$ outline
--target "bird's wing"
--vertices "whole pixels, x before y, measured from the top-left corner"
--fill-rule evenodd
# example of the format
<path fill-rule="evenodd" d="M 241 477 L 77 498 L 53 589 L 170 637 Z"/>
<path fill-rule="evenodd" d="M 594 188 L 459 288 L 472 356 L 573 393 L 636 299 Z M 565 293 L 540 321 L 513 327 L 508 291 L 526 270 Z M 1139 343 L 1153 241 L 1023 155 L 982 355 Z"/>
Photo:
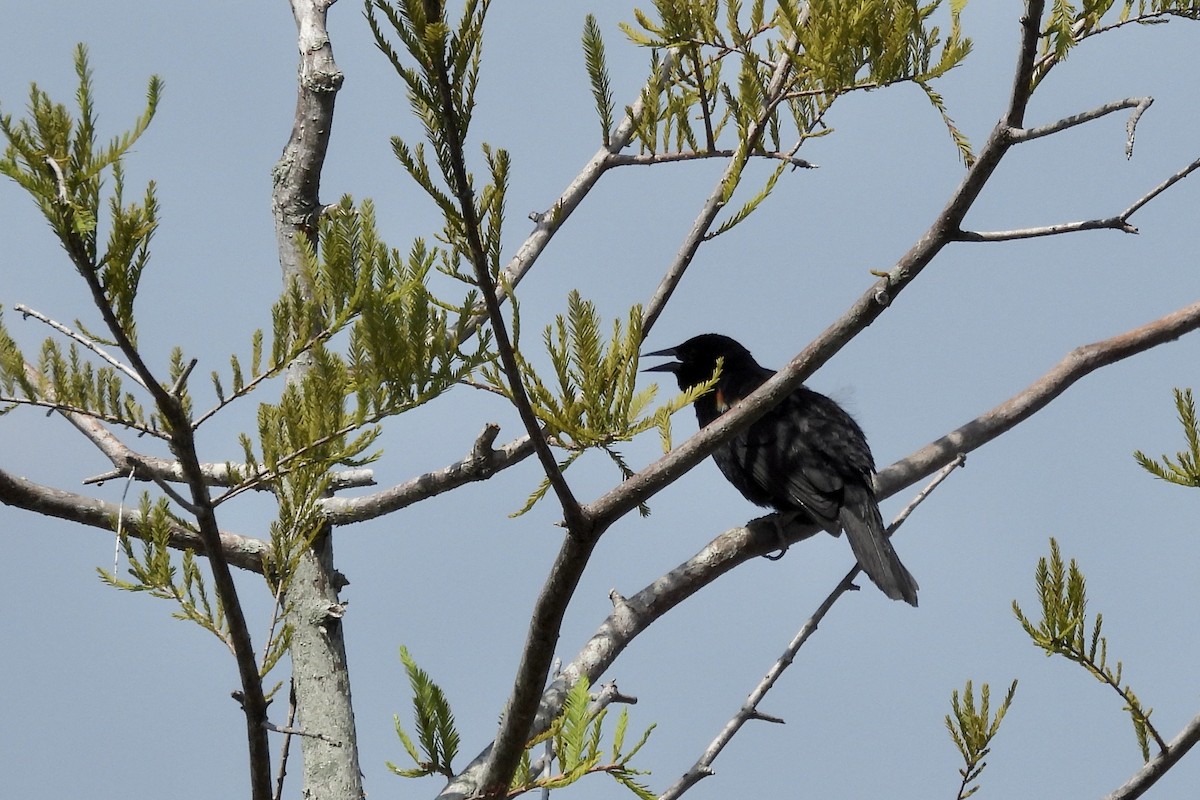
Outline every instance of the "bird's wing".
<path fill-rule="evenodd" d="M 751 472 L 754 481 L 769 495 L 764 504 L 803 507 L 824 528 L 835 534 L 841 531 L 840 511 L 847 483 L 870 483 L 873 463 L 864 435 L 851 417 L 831 400 L 803 387 L 749 428 L 745 435 L 734 440 L 734 455 Z"/>

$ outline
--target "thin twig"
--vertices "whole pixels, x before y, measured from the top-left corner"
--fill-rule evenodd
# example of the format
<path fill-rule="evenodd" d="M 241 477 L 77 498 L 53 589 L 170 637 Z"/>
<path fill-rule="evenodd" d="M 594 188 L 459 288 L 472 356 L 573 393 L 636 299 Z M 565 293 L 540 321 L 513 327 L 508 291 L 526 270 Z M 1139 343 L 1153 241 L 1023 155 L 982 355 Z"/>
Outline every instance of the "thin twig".
<path fill-rule="evenodd" d="M 125 374 L 144 388 L 145 384 L 143 378 L 130 367 L 109 353 L 94 340 L 23 304 L 17 303 L 12 308 L 26 317 L 32 317 L 38 320 L 82 345 Z"/>
<path fill-rule="evenodd" d="M 281 746 L 278 770 L 275 786 L 274 800 L 282 800 L 284 784 L 287 772 L 287 762 L 292 738 L 292 734 L 285 734 L 283 742 Z M 294 723 L 297 710 L 297 704 L 294 678 L 289 683 L 289 701 L 287 721 L 287 727 L 291 727 Z"/>
<path fill-rule="evenodd" d="M 715 158 L 733 158 L 738 152 L 734 150 L 713 148 L 707 150 L 636 154 L 613 154 L 606 160 L 610 167 L 630 166 L 647 166 L 668 163 Z M 793 153 L 781 151 L 755 152 L 748 154 L 749 158 L 763 158 L 784 161 L 797 168 L 816 169 L 819 165 L 797 157 Z"/>
<path fill-rule="evenodd" d="M 1133 800 L 1140 797 L 1153 786 L 1155 782 L 1188 753 L 1200 740 L 1200 715 L 1196 715 L 1166 747 L 1166 749 L 1149 760 L 1124 784 L 1113 792 L 1106 796 L 1105 800 Z"/>
<path fill-rule="evenodd" d="M 1200 159 L 1197 159 L 1161 183 L 1123 212 L 1122 218 L 1128 218 L 1173 185 L 1189 175 L 1200 167 Z"/>
<path fill-rule="evenodd" d="M 1089 230 L 1112 229 L 1136 235 L 1140 231 L 1127 221 L 1130 217 L 1173 185 L 1200 168 L 1200 159 L 1197 159 L 1162 182 L 1132 204 L 1118 215 L 1113 217 L 1006 231 L 959 231 L 955 236 L 956 241 L 971 242 L 992 242 L 1048 236 Z"/>
<path fill-rule="evenodd" d="M 1111 102 L 1093 109 L 1063 118 L 1055 122 L 1033 128 L 1017 129 L 1012 132 L 1013 141 L 1018 143 L 1030 141 L 1062 131 L 1100 118 L 1117 111 L 1129 108 L 1135 109 L 1132 118 L 1136 121 L 1153 102 L 1152 97 L 1133 97 Z M 1133 134 L 1129 134 L 1130 140 Z"/>
<path fill-rule="evenodd" d="M 342 743 L 322 733 L 308 731 L 298 728 L 287 726 L 277 726 L 268 720 L 264 724 L 265 728 L 269 731 L 282 734 L 289 736 L 296 736 L 307 737 L 322 741 L 337 747 L 341 747 Z"/>
<path fill-rule="evenodd" d="M 674 800 L 703 778 L 712 774 L 711 765 L 726 746 L 747 722 L 755 719 L 776 722 L 783 721 L 759 711 L 758 706 L 794 660 L 799 650 L 815 631 L 826 614 L 843 594 L 856 588 L 853 582 L 862 569 L 856 565 L 831 592 L 795 635 L 781 656 L 775 661 L 738 710 L 690 769 L 660 796 L 658 800 Z M 924 499 L 956 468 L 965 462 L 965 455 L 961 454 L 948 464 L 921 490 L 888 527 L 888 536 L 892 535 Z"/>
<path fill-rule="evenodd" d="M 114 540 L 114 564 L 112 573 L 115 577 L 119 567 L 120 545 L 122 540 L 124 523 L 124 511 L 128 491 L 134 476 L 134 469 L 131 468 L 124 488 L 122 494 L 119 506 L 121 511 L 118 514 Z"/>
<path fill-rule="evenodd" d="M 57 190 L 57 199 L 59 203 L 65 205 L 69 203 L 69 196 L 67 188 L 65 176 L 61 167 L 53 157 L 47 154 L 43 158 L 44 162 L 49 166 L 55 175 Z"/>
<path fill-rule="evenodd" d="M 1058 235 L 1069 233 L 1096 230 L 1110 229 L 1132 234 L 1139 234 L 1138 229 L 1119 216 L 1102 219 L 1098 219 L 1003 231 L 960 231 L 955 237 L 956 241 L 969 242 L 998 242 Z"/>
<path fill-rule="evenodd" d="M 184 390 L 188 378 L 198 362 L 198 359 L 192 358 L 178 377 L 170 390 L 170 394 L 174 397 L 179 398 Z"/>

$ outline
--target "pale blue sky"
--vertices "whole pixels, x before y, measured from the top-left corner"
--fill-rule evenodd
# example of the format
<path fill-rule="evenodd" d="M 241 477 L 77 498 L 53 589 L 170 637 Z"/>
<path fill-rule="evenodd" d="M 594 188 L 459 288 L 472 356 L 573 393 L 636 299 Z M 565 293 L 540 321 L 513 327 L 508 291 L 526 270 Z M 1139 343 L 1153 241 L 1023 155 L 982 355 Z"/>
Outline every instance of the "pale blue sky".
<path fill-rule="evenodd" d="M 1153 481 L 1132 462 L 1131 451 L 1172 452 L 1182 446 L 1170 390 L 1195 383 L 1200 338 L 1192 337 L 1087 377 L 1035 418 L 977 453 L 908 522 L 895 546 L 923 589 L 917 611 L 870 589 L 841 600 L 762 708 L 789 724 L 748 726 L 689 796 L 954 797 L 960 760 L 942 725 L 951 693 L 969 678 L 1001 688 L 1019 677 L 1017 699 L 993 748 L 980 797 L 1098 796 L 1118 787 L 1141 762 L 1120 700 L 1071 664 L 1041 656 L 1011 616 L 1012 598 L 1033 607 L 1033 568 L 1053 535 L 1088 574 L 1092 610 L 1104 612 L 1110 651 L 1168 739 L 1198 712 L 1199 494 Z M 197 388 L 264 324 L 279 283 L 269 205 L 271 169 L 290 130 L 296 67 L 294 29 L 286 3 L 121 3 L 11 3 L 0 61 L 0 105 L 19 114 L 31 80 L 66 102 L 74 89 L 71 49 L 80 40 L 91 48 L 103 137 L 122 131 L 140 108 L 150 73 L 167 82 L 159 115 L 126 164 L 130 187 L 158 180 L 163 220 L 140 302 L 142 341 L 160 366 L 174 343 L 200 359 Z M 7 562 L 0 662 L 0 787 L 10 797 L 234 797 L 246 795 L 245 749 L 233 661 L 212 636 L 170 619 L 168 604 L 102 587 L 93 568 L 112 566 L 112 537 L 0 506 Z M 1134 217 L 1140 237 L 1102 231 L 1027 242 L 949 247 L 891 309 L 809 382 L 855 413 L 883 467 L 1018 392 L 1077 345 L 1125 332 L 1197 299 L 1196 218 L 1199 187 L 1191 178 Z M 410 708 L 397 648 L 403 643 L 449 694 L 469 758 L 488 741 L 509 688 L 529 609 L 559 542 L 550 501 L 519 521 L 506 518 L 539 479 L 532 460 L 494 479 L 337 534 L 338 566 L 350 579 L 346 628 L 366 787 L 372 797 L 432 796 L 439 787 L 392 778 L 383 761 L 403 759 L 391 717 Z M 738 230 L 705 246 L 649 341 L 658 349 L 709 329 L 737 336 L 767 365 L 780 366 L 834 319 L 922 234 L 962 174 L 939 117 L 915 88 L 903 87 L 840 100 L 829 120 L 838 130 L 801 151 L 821 169 L 789 174 L 768 204 Z M 1124 159 L 1124 115 L 1021 146 L 1009 156 L 967 220 L 973 228 L 999 229 L 1113 215 L 1197 156 L 1196 25 L 1180 22 L 1113 33 L 1076 51 L 1035 95 L 1027 121 L 1039 125 L 1125 96 L 1153 95 L 1131 162 Z M 778 562 L 750 562 L 686 603 L 637 640 L 608 676 L 638 698 L 632 726 L 659 725 L 641 759 L 660 792 L 691 764 L 852 561 L 845 542 L 821 535 Z M 513 153 L 506 256 L 524 239 L 528 212 L 547 208 L 599 145 L 578 41 L 585 12 L 601 15 L 618 107 L 634 100 L 649 55 L 626 44 L 615 23 L 632 16 L 622 3 L 494 3 L 474 135 Z M 610 317 L 648 298 L 720 171 L 716 163 L 621 169 L 604 177 L 520 289 L 525 330 L 539 331 L 576 287 Z M 390 154 L 389 135 L 419 136 L 399 82 L 372 43 L 358 3 L 339 3 L 330 16 L 336 58 L 345 75 L 322 194 L 374 198 L 385 235 L 402 250 L 438 223 Z M 560 653 L 568 660 L 609 612 L 608 590 L 632 594 L 726 529 L 759 514 L 706 462 L 652 501 L 653 517 L 625 519 L 602 542 L 566 618 Z M 20 301 L 65 322 L 89 314 L 85 293 L 30 200 L 9 181 L 0 186 L 0 298 L 8 327 L 32 351 L 47 331 L 9 310 Z M 376 478 L 384 486 L 459 459 L 487 420 L 502 423 L 501 442 L 519 435 L 516 419 L 494 397 L 463 389 L 391 426 Z M 953 115 L 977 145 L 1000 115 L 1010 82 L 1021 2 L 976 0 L 963 16 L 977 51 L 940 86 Z M 108 463 L 63 421 L 25 410 L 0 419 L 0 467 L 72 490 Z M 215 461 L 237 456 L 236 433 L 253 428 L 252 405 L 213 425 L 201 455 Z M 260 497 L 223 512 L 223 528 L 263 536 L 271 509 Z M 599 457 L 569 473 L 582 499 L 597 497 L 617 476 Z M 1200 771 L 1194 756 L 1153 790 L 1161 800 L 1193 798 Z M 258 580 L 241 581 L 262 642 L 268 600 Z M 614 797 L 615 785 L 598 776 L 570 792 L 575 798 Z M 625 449 L 637 467 L 657 456 L 653 434 Z M 678 437 L 695 430 L 690 413 L 676 418 Z M 120 485 L 87 490 L 116 501 Z M 906 501 L 884 503 L 885 518 Z"/>

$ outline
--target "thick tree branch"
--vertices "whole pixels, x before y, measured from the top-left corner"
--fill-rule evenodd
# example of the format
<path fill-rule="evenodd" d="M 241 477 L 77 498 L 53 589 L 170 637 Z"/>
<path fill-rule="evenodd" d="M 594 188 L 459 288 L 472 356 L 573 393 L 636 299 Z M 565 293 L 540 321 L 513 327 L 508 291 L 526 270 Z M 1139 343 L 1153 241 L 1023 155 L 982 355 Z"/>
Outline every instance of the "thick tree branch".
<path fill-rule="evenodd" d="M 1200 328 L 1200 301 L 1145 325 L 1114 337 L 1076 348 L 1041 378 L 1018 395 L 881 471 L 876 480 L 877 491 L 883 496 L 889 496 L 899 489 L 933 473 L 959 452 L 970 452 L 1011 429 L 1043 408 L 1075 382 L 1094 371 L 1174 340 Z"/>
<path fill-rule="evenodd" d="M 299 718 L 307 730 L 319 731 L 342 746 L 314 737 L 302 737 L 303 795 L 311 800 L 355 800 L 363 796 L 362 782 L 345 647 L 342 619 L 345 611 L 338 594 L 345 581 L 334 567 L 332 530 L 326 527 L 315 536 L 311 547 L 302 552 L 283 599 L 286 620 L 293 630 L 289 648 Z M 312 297 L 312 288 L 304 281 L 304 249 L 316 245 L 318 225 L 324 206 L 320 200 L 320 179 L 332 129 L 336 97 L 344 78 L 335 60 L 327 28 L 327 13 L 334 0 L 290 0 L 296 26 L 299 57 L 296 104 L 291 133 L 273 173 L 274 183 L 272 201 L 278 250 L 285 291 L 294 286 L 306 297 Z M 311 354 L 304 354 L 289 365 L 287 378 L 290 383 L 300 382 L 313 365 Z"/>
<path fill-rule="evenodd" d="M 122 517 L 124 531 L 133 537 L 144 538 L 148 535 L 136 507 L 131 508 L 55 488 L 42 485 L 0 470 L 0 503 L 111 532 L 115 531 L 118 515 Z M 262 574 L 268 549 L 266 543 L 258 539 L 222 532 L 219 537 L 223 555 L 230 565 Z M 181 550 L 191 550 L 203 556 L 209 553 L 205 540 L 197 532 L 181 527 L 172 527 L 169 546 Z"/>
<path fill-rule="evenodd" d="M 345 525 L 379 517 L 451 490 L 470 482 L 486 480 L 496 473 L 523 460 L 533 453 L 532 441 L 527 434 L 494 450 L 492 446 L 500 427 L 489 423 L 474 444 L 470 453 L 462 459 L 439 470 L 423 474 L 403 483 L 373 494 L 352 498 L 330 498 L 323 501 L 323 508 L 328 522 L 333 525 Z"/>
<path fill-rule="evenodd" d="M 659 800 L 675 800 L 703 778 L 712 774 L 711 764 L 746 723 L 755 719 L 765 719 L 758 707 L 793 662 L 799 650 L 817 629 L 833 605 L 847 592 L 857 588 L 854 583 L 862 569 L 856 565 L 830 593 L 790 641 L 783 654 L 775 661 L 738 710 L 692 766 L 675 783 L 659 796 Z M 956 468 L 964 463 L 965 457 L 961 454 L 937 474 L 930 483 L 919 492 L 887 529 L 887 535 L 891 536 L 925 498 Z"/>
<path fill-rule="evenodd" d="M 1106 796 L 1105 800 L 1133 800 L 1140 797 L 1153 786 L 1155 782 L 1180 760 L 1200 741 L 1200 715 L 1196 715 L 1188 724 L 1167 746 L 1165 750 L 1149 760 L 1124 784 L 1118 789 Z"/>
<path fill-rule="evenodd" d="M 1022 21 L 1023 32 L 1018 57 L 1018 67 L 1004 120 L 997 124 L 950 200 L 934 222 L 890 272 L 867 291 L 846 312 L 759 389 L 658 461 L 642 470 L 587 506 L 585 511 L 601 528 L 627 513 L 695 466 L 718 446 L 746 428 L 800 386 L 806 378 L 875 320 L 900 291 L 907 287 L 960 230 L 962 221 L 1012 144 L 1011 129 L 1021 126 L 1029 96 L 1029 76 L 1038 39 L 1038 25 L 1044 5 L 1043 0 L 1029 0 Z"/>
<path fill-rule="evenodd" d="M 876 492 L 882 500 L 921 481 L 966 454 L 973 452 L 1032 416 L 1087 374 L 1171 341 L 1200 328 L 1200 301 L 1152 322 L 1109 339 L 1076 348 L 1036 382 L 989 411 L 880 471 L 876 478 Z M 634 639 L 674 607 L 743 562 L 778 549 L 779 539 L 775 525 L 757 520 L 744 527 L 729 529 L 715 538 L 696 554 L 629 598 L 614 597 L 614 611 L 544 693 L 532 732 L 540 732 L 558 713 L 569 690 L 582 676 L 595 684 Z M 459 800 L 474 794 L 488 750 L 484 751 L 445 788 L 439 798 Z M 819 532 L 815 527 L 792 524 L 784 531 L 787 541 L 794 544 Z M 850 584 L 857 572 L 855 568 L 842 582 Z"/>

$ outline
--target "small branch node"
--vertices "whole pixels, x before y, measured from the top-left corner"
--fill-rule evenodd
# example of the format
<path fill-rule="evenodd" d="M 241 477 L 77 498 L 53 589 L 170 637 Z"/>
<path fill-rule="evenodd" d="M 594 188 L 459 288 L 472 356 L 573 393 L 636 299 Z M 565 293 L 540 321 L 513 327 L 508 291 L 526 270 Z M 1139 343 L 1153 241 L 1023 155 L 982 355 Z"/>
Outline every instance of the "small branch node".
<path fill-rule="evenodd" d="M 289 726 L 278 726 L 268 720 L 264 720 L 263 725 L 268 731 L 289 735 L 297 735 L 317 739 L 327 743 L 335 747 L 342 747 L 343 743 L 324 734 L 320 733 L 309 732 L 302 729 Z"/>
<path fill-rule="evenodd" d="M 757 709 L 752 709 L 747 713 L 747 718 L 751 720 L 757 720 L 777 724 L 787 724 L 783 718 L 761 712 Z"/>
<path fill-rule="evenodd" d="M 492 459 L 494 452 L 493 446 L 501 427 L 495 423 L 487 423 L 473 445 L 468 460 L 486 463 Z"/>
<path fill-rule="evenodd" d="M 60 166 L 54 158 L 47 154 L 43 159 L 53 172 L 55 176 L 57 187 L 57 198 L 58 202 L 65 205 L 69 203 L 69 197 L 64 174 Z"/>
<path fill-rule="evenodd" d="M 178 400 L 186 385 L 187 380 L 191 373 L 198 363 L 198 359 L 193 357 L 176 380 L 170 391 L 171 396 Z"/>
<path fill-rule="evenodd" d="M 1142 115 L 1150 106 L 1154 101 L 1152 97 L 1141 98 L 1131 113 L 1126 125 L 1127 138 L 1126 139 L 1125 150 L 1126 158 L 1131 160 L 1133 153 L 1136 131 L 1136 127 Z"/>

